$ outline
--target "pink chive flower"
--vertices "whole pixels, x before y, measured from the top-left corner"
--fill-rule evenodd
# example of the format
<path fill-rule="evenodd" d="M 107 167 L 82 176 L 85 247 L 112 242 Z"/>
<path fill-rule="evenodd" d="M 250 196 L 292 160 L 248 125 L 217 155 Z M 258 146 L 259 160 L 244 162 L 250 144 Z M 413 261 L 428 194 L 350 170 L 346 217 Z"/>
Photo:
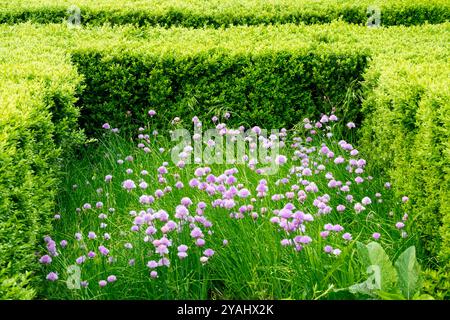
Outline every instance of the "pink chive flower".
<path fill-rule="evenodd" d="M 48 255 L 43 255 L 45 256 L 42 256 L 39 260 L 40 263 L 45 264 L 50 264 L 52 262 L 52 258 Z"/>
<path fill-rule="evenodd" d="M 329 235 L 329 231 L 321 231 L 320 234 L 321 237 L 324 238 L 328 237 Z"/>
<path fill-rule="evenodd" d="M 286 163 L 287 161 L 287 157 L 283 155 L 277 155 L 275 159 L 275 163 L 278 165 L 282 165 Z"/>
<path fill-rule="evenodd" d="M 348 122 L 347 125 L 348 128 L 351 129 L 356 127 L 356 125 L 352 122 Z"/>
<path fill-rule="evenodd" d="M 150 272 L 150 276 L 153 278 L 157 278 L 158 276 L 158 275 L 157 271 L 154 270 Z"/>
<path fill-rule="evenodd" d="M 368 197 L 364 197 L 361 201 L 362 204 L 364 205 L 368 205 L 372 203 L 371 199 Z"/>
<path fill-rule="evenodd" d="M 349 233 L 344 233 L 342 237 L 343 239 L 348 241 L 352 240 L 352 235 Z"/>
<path fill-rule="evenodd" d="M 101 245 L 101 246 L 98 247 L 99 252 L 103 255 L 105 256 L 109 254 L 109 250 L 105 247 Z"/>
<path fill-rule="evenodd" d="M 149 110 L 148 113 L 149 116 L 152 117 L 156 115 L 156 111 L 154 110 Z"/>
<path fill-rule="evenodd" d="M 205 240 L 201 238 L 197 238 L 199 239 L 196 239 L 196 245 L 199 247 L 201 247 L 205 245 Z"/>
<path fill-rule="evenodd" d="M 214 255 L 215 251 L 209 248 L 207 249 L 202 253 L 207 257 L 210 257 Z"/>
<path fill-rule="evenodd" d="M 405 203 L 410 199 L 406 196 L 403 196 L 402 198 L 402 202 Z"/>
<path fill-rule="evenodd" d="M 125 180 L 122 185 L 128 192 L 131 191 L 131 190 L 136 188 L 136 186 L 133 180 L 127 179 L 129 180 Z"/>
<path fill-rule="evenodd" d="M 239 189 L 238 196 L 241 198 L 246 198 L 250 196 L 250 191 L 248 189 L 244 188 L 240 190 Z"/>
<path fill-rule="evenodd" d="M 395 226 L 396 226 L 397 229 L 401 229 L 405 227 L 405 224 L 402 222 L 397 222 Z"/>
<path fill-rule="evenodd" d="M 376 240 L 378 240 L 381 236 L 381 234 L 377 232 L 376 232 L 372 234 L 372 237 Z"/>
<path fill-rule="evenodd" d="M 333 248 L 329 245 L 326 245 L 324 248 L 324 252 L 327 253 L 331 253 L 333 252 Z"/>
<path fill-rule="evenodd" d="M 112 127 L 108 124 L 110 123 L 104 123 L 102 126 L 103 129 L 108 130 Z"/>
<path fill-rule="evenodd" d="M 111 283 L 116 281 L 117 279 L 118 278 L 114 275 L 111 275 L 107 277 L 107 282 Z"/>
<path fill-rule="evenodd" d="M 100 287 L 105 287 L 107 285 L 107 281 L 105 280 L 100 280 L 98 283 Z"/>
<path fill-rule="evenodd" d="M 145 181 L 142 181 L 139 185 L 140 188 L 144 190 L 147 189 L 148 185 Z"/>
<path fill-rule="evenodd" d="M 342 251 L 339 249 L 334 249 L 332 253 L 336 256 L 339 256 L 340 255 Z"/>
<path fill-rule="evenodd" d="M 57 273 L 54 272 L 50 272 L 46 277 L 47 280 L 54 282 L 54 281 L 58 280 L 58 276 Z"/>

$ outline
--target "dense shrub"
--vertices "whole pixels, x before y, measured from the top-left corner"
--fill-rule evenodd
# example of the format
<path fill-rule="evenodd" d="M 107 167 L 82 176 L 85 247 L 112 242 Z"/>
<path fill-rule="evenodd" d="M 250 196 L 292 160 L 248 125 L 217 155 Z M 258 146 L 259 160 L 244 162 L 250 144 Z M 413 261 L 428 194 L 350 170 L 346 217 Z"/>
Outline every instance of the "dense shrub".
<path fill-rule="evenodd" d="M 205 118 L 228 111 L 232 113 L 235 125 L 259 125 L 268 128 L 283 126 L 291 127 L 298 122 L 304 114 L 317 115 L 320 111 L 331 110 L 331 106 L 341 105 L 346 97 L 348 83 L 355 80 L 355 75 L 361 74 L 365 64 L 365 57 L 361 54 L 344 55 L 334 54 L 320 55 L 313 52 L 268 52 L 262 55 L 241 55 L 231 56 L 225 53 L 207 52 L 191 57 L 181 57 L 174 55 L 165 55 L 164 57 L 121 54 L 111 56 L 106 52 L 95 53 L 83 51 L 79 51 L 73 54 L 73 59 L 81 73 L 85 75 L 87 88 L 80 99 L 83 110 L 82 122 L 90 134 L 103 120 L 108 119 L 116 126 L 120 124 L 122 129 L 143 125 L 147 119 L 144 112 L 150 106 L 165 116 L 166 122 L 160 122 L 159 129 L 175 117 L 189 119 L 198 114 Z M 356 101 L 352 101 L 350 108 L 357 109 Z"/>
<path fill-rule="evenodd" d="M 360 1 L 348 0 L 343 1 L 327 0 L 323 1 L 307 0 L 281 0 L 271 3 L 265 0 L 196 0 L 192 1 L 174 0 L 159 1 L 155 0 L 138 1 L 90 0 L 71 1 L 67 0 L 37 0 L 15 1 L 1 0 L 1 4 L 4 8 L 0 13 L 0 23 L 17 23 L 27 21 L 31 21 L 39 23 L 59 23 L 68 17 L 67 9 L 72 5 L 77 5 L 81 10 L 83 24 L 99 25 L 104 23 L 119 24 L 151 25 L 195 27 L 211 26 L 215 27 L 235 25 L 248 25 L 282 23 L 303 23 L 308 24 L 327 23 L 337 19 L 341 19 L 346 22 L 358 24 L 366 24 L 368 6 L 378 5 L 381 11 L 383 25 L 414 25 L 426 23 L 440 23 L 448 20 L 450 16 L 450 6 L 447 0 L 396 0 L 382 1 L 364 0 Z"/>
<path fill-rule="evenodd" d="M 78 111 L 74 105 L 79 78 L 62 53 L 52 49 L 50 51 L 38 46 L 31 33 L 24 34 L 19 44 L 15 38 L 16 30 L 3 33 L 1 46 L 8 49 L 0 52 L 0 73 L 2 81 L 0 87 L 0 248 L 0 298 L 6 299 L 19 298 L 32 298 L 36 292 L 28 286 L 30 277 L 37 267 L 35 252 L 38 245 L 42 240 L 42 236 L 51 230 L 50 218 L 54 208 L 54 198 L 58 188 L 60 158 L 67 155 L 73 145 L 80 142 L 81 135 L 76 128 Z"/>

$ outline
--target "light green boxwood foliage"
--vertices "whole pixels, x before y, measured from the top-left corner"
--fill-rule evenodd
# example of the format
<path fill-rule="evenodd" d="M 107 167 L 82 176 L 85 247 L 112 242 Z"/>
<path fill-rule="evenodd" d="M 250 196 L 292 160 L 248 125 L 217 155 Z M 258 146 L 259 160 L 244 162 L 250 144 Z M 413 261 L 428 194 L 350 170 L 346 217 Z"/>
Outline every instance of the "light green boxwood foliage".
<path fill-rule="evenodd" d="M 27 299 L 33 297 L 35 293 L 28 285 L 30 277 L 37 266 L 35 253 L 44 235 L 51 230 L 50 218 L 54 209 L 54 197 L 57 191 L 60 157 L 68 155 L 68 150 L 81 139 L 81 134 L 77 130 L 77 118 L 79 111 L 74 105 L 76 92 L 80 79 L 62 51 L 44 45 L 29 32 L 11 27 L 10 31 L 3 29 L 0 44 L 0 232 L 0 299 Z M 18 43 L 16 36 L 22 39 Z M 50 37 L 47 44 L 52 43 Z"/>
<path fill-rule="evenodd" d="M 292 125 L 303 115 L 324 112 L 336 106 L 339 115 L 358 122 L 363 116 L 362 143 L 367 155 L 389 174 L 401 194 L 408 194 L 411 199 L 410 218 L 417 220 L 422 246 L 417 250 L 429 252 L 437 261 L 429 261 L 429 266 L 441 268 L 437 273 L 430 272 L 433 289 L 448 293 L 448 277 L 449 237 L 449 165 L 450 161 L 448 88 L 449 84 L 448 48 L 449 24 L 373 29 L 340 23 L 323 25 L 303 26 L 296 25 L 241 27 L 224 29 L 142 28 L 127 26 L 69 29 L 64 25 L 36 25 L 1 26 L 0 63 L 2 67 L 0 133 L 1 164 L 0 169 L 0 217 L 4 233 L 0 239 L 2 253 L 1 268 L 6 268 L 6 261 L 14 261 L 7 269 L 2 288 L 11 288 L 12 279 L 20 279 L 15 275 L 33 270 L 35 243 L 48 228 L 58 177 L 58 157 L 68 141 L 79 141 L 79 135 L 73 133 L 78 110 L 72 108 L 79 92 L 79 76 L 83 75 L 86 88 L 80 98 L 83 125 L 92 133 L 106 120 L 117 126 L 138 126 L 145 119 L 126 117 L 126 110 L 138 115 L 151 108 L 155 109 L 165 118 L 198 114 L 210 116 L 221 111 L 230 111 L 237 123 L 279 127 Z M 359 107 L 360 95 L 364 98 L 361 113 Z M 358 81 L 363 78 L 363 92 Z M 23 277 L 17 283 L 27 283 Z M 23 297 L 33 293 L 23 292 Z"/>
<path fill-rule="evenodd" d="M 192 27 L 197 28 L 205 26 L 218 27 L 223 26 L 286 23 L 303 23 L 307 24 L 326 23 L 339 19 L 350 23 L 363 24 L 367 22 L 367 8 L 374 5 L 380 8 L 382 16 L 382 22 L 383 26 L 398 25 L 414 25 L 426 23 L 440 23 L 450 20 L 450 4 L 445 0 L 321 0 L 278 0 L 274 1 L 260 0 L 129 0 L 122 1 L 108 0 L 1 0 L 0 5 L 3 9 L 0 13 L 0 23 L 16 23 L 30 21 L 41 23 L 59 23 L 68 18 L 67 9 L 74 4 L 81 9 L 83 24 L 99 25 L 104 23 L 121 24 L 176 26 Z"/>

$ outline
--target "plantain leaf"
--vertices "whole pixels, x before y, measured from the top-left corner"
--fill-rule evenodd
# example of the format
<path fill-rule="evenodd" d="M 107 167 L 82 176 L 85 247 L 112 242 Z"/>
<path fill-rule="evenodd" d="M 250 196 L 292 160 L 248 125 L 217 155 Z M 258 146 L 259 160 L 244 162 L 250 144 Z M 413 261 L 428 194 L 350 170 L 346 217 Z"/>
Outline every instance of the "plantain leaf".
<path fill-rule="evenodd" d="M 419 280 L 420 271 L 420 267 L 416 259 L 415 247 L 412 246 L 408 248 L 400 255 L 395 263 L 395 267 L 397 271 L 398 277 L 398 285 L 403 295 L 407 299 L 412 299 L 418 290 L 420 285 Z"/>

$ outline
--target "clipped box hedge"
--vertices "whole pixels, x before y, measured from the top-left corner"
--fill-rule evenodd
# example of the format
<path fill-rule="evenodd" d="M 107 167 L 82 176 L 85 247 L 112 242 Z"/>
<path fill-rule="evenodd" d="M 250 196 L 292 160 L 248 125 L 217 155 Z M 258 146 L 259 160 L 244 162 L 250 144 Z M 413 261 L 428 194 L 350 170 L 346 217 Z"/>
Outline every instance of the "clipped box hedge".
<path fill-rule="evenodd" d="M 18 23 L 28 21 L 40 23 L 59 23 L 68 18 L 67 9 L 74 4 L 81 9 L 83 24 L 98 25 L 105 23 L 116 24 L 134 24 L 140 26 L 148 25 L 179 26 L 199 28 L 205 26 L 217 27 L 235 25 L 248 25 L 286 23 L 297 23 L 314 24 L 327 23 L 337 19 L 356 24 L 366 24 L 368 6 L 376 6 L 380 8 L 382 25 L 386 26 L 395 25 L 414 25 L 426 23 L 440 23 L 450 20 L 450 3 L 445 0 L 390 0 L 386 1 L 376 0 L 279 0 L 275 1 L 259 0 L 143 0 L 139 1 L 131 0 L 120 1 L 110 0 L 0 0 L 0 23 Z"/>
<path fill-rule="evenodd" d="M 23 29 L 13 27 L 7 30 L 2 28 L 0 40 L 0 232 L 0 299 L 28 299 L 34 297 L 35 292 L 29 284 L 34 278 L 29 277 L 38 265 L 35 253 L 42 242 L 43 236 L 51 231 L 51 218 L 54 213 L 54 197 L 58 189 L 61 157 L 67 156 L 72 146 L 81 141 L 82 135 L 77 129 L 77 117 L 80 111 L 74 106 L 76 91 L 80 89 L 79 84 L 80 78 L 62 50 L 50 46 L 52 39 L 50 34 L 45 44 L 30 32 Z"/>
<path fill-rule="evenodd" d="M 336 107 L 339 116 L 362 122 L 361 141 L 366 153 L 381 169 L 385 168 L 400 194 L 408 193 L 411 198 L 411 219 L 419 220 L 417 233 L 426 252 L 438 258 L 427 265 L 439 269 L 437 289 L 448 295 L 448 271 L 450 232 L 448 202 L 450 175 L 450 160 L 448 101 L 449 74 L 448 57 L 449 24 L 373 29 L 339 22 L 325 25 L 301 26 L 292 24 L 273 26 L 235 27 L 226 29 L 140 28 L 132 26 L 100 27 L 69 29 L 64 25 L 35 25 L 1 26 L 1 44 L 16 49 L 2 52 L 11 61 L 21 56 L 14 69 L 23 70 L 15 79 L 19 86 L 52 87 L 39 95 L 29 94 L 32 103 L 25 103 L 43 117 L 31 117 L 46 124 L 45 134 L 54 138 L 46 150 L 55 150 L 55 158 L 66 140 L 58 138 L 60 125 L 69 122 L 71 128 L 77 115 L 73 108 L 74 101 L 79 98 L 78 105 L 82 107 L 80 122 L 89 133 L 94 133 L 106 121 L 125 129 L 140 125 L 147 119 L 144 115 L 149 108 L 156 109 L 161 116 L 161 126 L 175 116 L 188 117 L 195 115 L 211 116 L 221 111 L 231 111 L 233 124 L 256 124 L 273 127 L 292 126 L 306 114 L 316 114 Z M 42 194 L 48 205 L 43 213 L 48 216 L 51 212 L 52 193 L 47 190 L 55 190 L 58 168 L 55 160 L 55 165 L 40 171 L 43 176 L 56 177 L 49 187 L 35 182 L 25 193 Z M 17 263 L 18 268 L 10 267 L 10 276 L 32 269 L 32 246 L 23 248 L 27 253 Z M 8 136 L 28 128 L 27 120 L 15 129 L 7 118 L 0 127 L 0 133 Z M 8 157 L 9 164 L 34 162 L 36 151 Z M 51 116 L 59 107 L 50 111 L 48 101 L 54 101 L 54 97 L 63 97 L 57 105 L 68 107 L 57 117 Z M 28 207 L 11 196 L 9 207 L 0 207 L 0 216 L 6 216 L 12 206 L 16 208 Z M 0 146 L 0 154 L 6 154 L 18 142 L 9 138 L 9 144 Z M 35 234 L 42 233 L 48 226 L 46 221 L 35 225 Z M 34 179 L 41 178 L 31 165 L 24 170 Z M 79 75 L 84 77 L 84 90 L 80 95 Z M 16 241 L 20 246 L 28 238 L 19 234 Z M 20 186 L 20 180 L 8 185 L 5 179 L 0 186 Z M 11 101 L 2 101 L 2 110 L 10 108 Z M 9 93 L 7 82 L 1 81 L 0 86 Z M 26 70 L 39 65 L 41 73 Z M 33 46 L 35 53 L 22 54 Z"/>

